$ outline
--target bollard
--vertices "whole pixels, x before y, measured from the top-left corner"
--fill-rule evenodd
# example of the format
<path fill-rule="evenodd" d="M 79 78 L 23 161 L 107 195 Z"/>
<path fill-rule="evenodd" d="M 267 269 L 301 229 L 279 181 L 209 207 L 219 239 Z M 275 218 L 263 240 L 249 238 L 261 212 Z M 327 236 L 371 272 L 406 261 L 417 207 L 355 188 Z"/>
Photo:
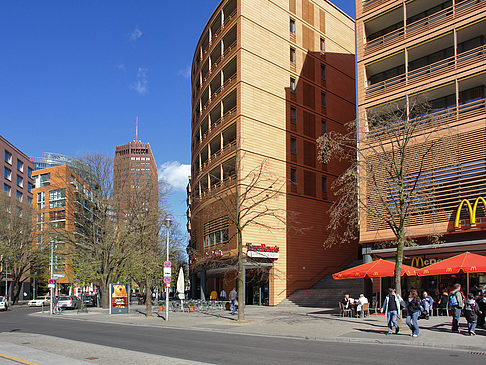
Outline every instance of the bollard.
<path fill-rule="evenodd" d="M 43 315 L 44 311 L 44 305 L 42 301 L 41 306 L 41 312 Z"/>

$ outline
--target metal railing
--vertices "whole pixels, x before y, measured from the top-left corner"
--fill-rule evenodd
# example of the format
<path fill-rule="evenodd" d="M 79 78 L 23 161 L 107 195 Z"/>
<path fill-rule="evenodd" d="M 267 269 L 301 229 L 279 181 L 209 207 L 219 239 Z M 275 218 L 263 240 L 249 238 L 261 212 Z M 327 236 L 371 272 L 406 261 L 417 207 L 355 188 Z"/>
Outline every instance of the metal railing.
<path fill-rule="evenodd" d="M 455 4 L 455 5 L 439 11 L 424 18 L 376 38 L 365 43 L 365 54 L 375 52 L 390 45 L 397 43 L 407 38 L 436 27 L 452 20 L 452 19 L 461 17 L 477 9 L 485 6 L 486 0 L 465 0 Z"/>
<path fill-rule="evenodd" d="M 436 62 L 408 72 L 408 76 L 404 73 L 375 84 L 370 85 L 365 91 L 367 97 L 375 96 L 406 86 L 426 80 L 434 76 L 445 73 L 452 70 L 456 70 L 478 62 L 484 62 L 486 59 L 486 44 L 456 55 Z"/>

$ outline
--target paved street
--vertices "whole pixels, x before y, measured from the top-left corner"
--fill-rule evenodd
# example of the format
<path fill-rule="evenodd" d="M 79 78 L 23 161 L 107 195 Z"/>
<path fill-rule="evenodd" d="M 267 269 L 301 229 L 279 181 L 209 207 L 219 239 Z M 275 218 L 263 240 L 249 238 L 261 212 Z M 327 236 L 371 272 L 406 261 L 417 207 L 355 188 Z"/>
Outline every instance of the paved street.
<path fill-rule="evenodd" d="M 317 340 L 259 335 L 224 333 L 215 329 L 211 331 L 193 329 L 187 330 L 137 324 L 133 325 L 75 320 L 75 314 L 64 315 L 60 318 L 52 318 L 28 315 L 37 310 L 18 307 L 6 313 L 0 313 L 0 340 L 4 349 L 6 344 L 11 343 L 27 348 L 36 348 L 45 352 L 96 363 L 187 363 L 181 360 L 215 364 L 291 364 L 295 363 L 314 364 L 372 364 L 409 363 L 411 355 L 420 361 L 432 364 L 458 362 L 472 364 L 483 364 L 486 358 L 486 353 L 477 352 L 389 345 L 336 342 Z M 21 358 L 22 350 L 16 355 Z M 39 363 L 53 363 L 44 360 Z"/>

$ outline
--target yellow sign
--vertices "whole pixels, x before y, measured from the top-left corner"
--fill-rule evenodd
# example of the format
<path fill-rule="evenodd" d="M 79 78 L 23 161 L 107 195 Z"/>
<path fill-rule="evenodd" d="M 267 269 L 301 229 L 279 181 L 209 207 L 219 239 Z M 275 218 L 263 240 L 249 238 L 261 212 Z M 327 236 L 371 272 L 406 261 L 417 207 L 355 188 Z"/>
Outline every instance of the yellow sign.
<path fill-rule="evenodd" d="M 428 265 L 434 264 L 443 260 L 443 259 L 436 258 L 424 259 L 424 257 L 420 256 L 416 256 L 411 258 L 411 262 L 410 266 L 417 268 L 421 268 L 425 266 L 430 266 Z"/>
<path fill-rule="evenodd" d="M 485 209 L 486 211 L 486 200 L 482 197 L 478 197 L 475 201 L 474 205 L 472 207 L 468 199 L 466 199 L 462 200 L 457 210 L 455 220 L 455 228 L 459 228 L 460 215 L 462 207 L 466 202 L 466 206 L 467 205 L 470 217 L 470 223 L 475 225 L 476 221 L 476 215 L 478 203 L 481 201 L 482 202 Z"/>

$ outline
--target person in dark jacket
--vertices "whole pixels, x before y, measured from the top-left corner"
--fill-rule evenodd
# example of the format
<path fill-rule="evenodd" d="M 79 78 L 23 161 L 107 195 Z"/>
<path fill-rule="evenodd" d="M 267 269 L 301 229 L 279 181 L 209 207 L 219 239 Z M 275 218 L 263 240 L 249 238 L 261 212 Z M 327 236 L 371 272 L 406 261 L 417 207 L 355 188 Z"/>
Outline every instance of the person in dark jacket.
<path fill-rule="evenodd" d="M 448 303 L 449 301 L 449 297 L 448 293 L 446 289 L 444 289 L 441 295 L 438 305 L 438 314 L 441 315 L 448 315 L 447 310 Z"/>
<path fill-rule="evenodd" d="M 419 335 L 418 318 L 421 313 L 421 301 L 416 289 L 412 289 L 409 293 L 407 304 L 407 308 L 408 312 L 406 322 L 408 326 L 412 332 L 411 337 L 418 337 Z"/>
<path fill-rule="evenodd" d="M 480 327 L 484 327 L 485 323 L 486 313 L 486 296 L 481 292 L 479 292 L 476 301 L 481 312 L 480 316 L 479 314 L 477 325 Z"/>
<path fill-rule="evenodd" d="M 471 336 L 472 335 L 476 335 L 475 330 L 477 323 L 478 318 L 481 313 L 478 305 L 474 298 L 474 295 L 471 293 L 469 293 L 464 308 L 464 315 L 467 321 L 468 330 L 468 334 Z"/>
<path fill-rule="evenodd" d="M 452 333 L 460 333 L 459 324 L 460 319 L 462 311 L 464 307 L 465 298 L 461 290 L 461 285 L 458 283 L 454 284 L 454 289 L 450 292 L 449 297 L 449 307 L 452 312 Z"/>

